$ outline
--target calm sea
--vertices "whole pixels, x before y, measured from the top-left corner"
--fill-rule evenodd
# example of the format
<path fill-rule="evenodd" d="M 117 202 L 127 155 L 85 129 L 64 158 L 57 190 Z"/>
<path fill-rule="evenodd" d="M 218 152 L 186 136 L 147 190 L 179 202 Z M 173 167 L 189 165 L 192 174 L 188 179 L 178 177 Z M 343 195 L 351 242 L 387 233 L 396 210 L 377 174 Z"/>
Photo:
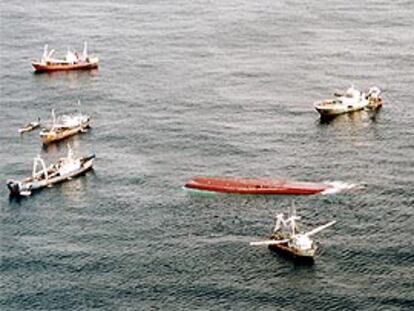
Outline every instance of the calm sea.
<path fill-rule="evenodd" d="M 413 215 L 414 159 L 414 1 L 305 0 L 223 1 L 216 0 L 64 1 L 2 1 L 0 5 L 0 220 L 0 310 L 414 310 L 413 268 L 414 264 Z M 81 110 L 93 116 L 92 130 L 69 140 L 78 154 L 96 152 L 95 171 L 20 201 L 9 201 L 6 179 L 29 176 L 33 159 L 39 153 L 49 162 L 66 154 L 66 141 L 43 149 L 36 131 L 20 137 L 16 129 L 38 117 L 47 120 L 53 107 L 58 114 L 79 108 L 76 101 L 81 100 Z M 265 197 L 192 194 L 181 189 L 184 183 L 194 175 L 217 175 L 286 178 L 363 185 L 365 189 L 357 192 L 305 197 Z M 313 266 L 301 265 L 269 251 L 266 247 L 250 247 L 248 242 L 264 238 L 272 228 L 272 217 L 294 203 L 307 229 L 330 220 L 338 220 L 336 226 L 315 236 L 322 248 Z M 374 117 L 363 111 L 322 124 L 311 102 L 331 96 L 333 91 L 353 84 L 362 90 L 376 84 L 384 91 L 385 107 Z M 33 75 L 30 60 L 41 56 L 45 43 L 62 55 L 69 48 L 80 50 L 87 40 L 90 52 L 101 56 L 101 67 L 96 71 Z"/>

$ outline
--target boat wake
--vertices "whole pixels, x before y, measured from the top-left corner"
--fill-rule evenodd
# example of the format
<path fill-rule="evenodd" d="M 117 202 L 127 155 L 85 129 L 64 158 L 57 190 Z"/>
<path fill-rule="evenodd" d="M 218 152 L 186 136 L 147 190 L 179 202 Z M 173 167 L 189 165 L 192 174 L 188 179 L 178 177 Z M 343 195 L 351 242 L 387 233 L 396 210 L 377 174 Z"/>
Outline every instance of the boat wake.
<path fill-rule="evenodd" d="M 202 237 L 195 239 L 198 243 L 214 244 L 231 243 L 240 243 L 247 244 L 252 241 L 253 237 L 247 236 L 227 235 L 223 236 L 214 236 L 202 238 Z"/>
<path fill-rule="evenodd" d="M 333 181 L 331 182 L 327 182 L 327 184 L 331 186 L 330 187 L 322 192 L 320 193 L 323 195 L 327 195 L 340 193 L 349 192 L 355 192 L 359 190 L 361 190 L 365 188 L 365 186 L 360 184 L 356 184 L 348 183 L 340 181 Z"/>

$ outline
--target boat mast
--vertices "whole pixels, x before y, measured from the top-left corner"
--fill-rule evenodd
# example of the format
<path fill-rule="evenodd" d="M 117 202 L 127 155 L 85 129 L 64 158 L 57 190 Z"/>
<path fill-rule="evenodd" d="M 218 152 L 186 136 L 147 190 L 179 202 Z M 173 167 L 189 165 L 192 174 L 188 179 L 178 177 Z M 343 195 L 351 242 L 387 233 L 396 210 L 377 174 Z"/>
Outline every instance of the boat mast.
<path fill-rule="evenodd" d="M 277 232 L 278 231 L 282 228 L 285 228 L 287 226 L 287 222 L 285 221 L 283 213 L 281 213 L 276 215 L 276 223 L 273 232 Z"/>
<path fill-rule="evenodd" d="M 85 41 L 84 43 L 84 47 L 82 55 L 82 60 L 85 61 L 86 61 L 88 55 L 87 54 L 87 42 Z"/>
<path fill-rule="evenodd" d="M 291 228 L 292 235 L 295 235 L 296 233 L 296 226 L 295 222 L 296 216 L 296 211 L 294 203 L 294 201 L 292 201 L 291 212 L 290 220 Z"/>
<path fill-rule="evenodd" d="M 68 154 L 67 157 L 68 159 L 72 159 L 73 157 L 73 152 L 70 144 L 68 142 L 67 146 L 68 150 Z"/>
<path fill-rule="evenodd" d="M 82 116 L 81 107 L 81 102 L 82 101 L 78 100 L 79 112 L 80 118 Z"/>
<path fill-rule="evenodd" d="M 40 164 L 43 170 L 44 176 L 46 180 L 48 179 L 48 175 L 46 167 L 44 160 L 39 156 L 41 155 L 36 155 L 38 156 L 34 158 L 33 169 L 32 173 L 32 177 L 35 178 L 38 173 L 37 172 L 37 168 L 38 164 Z"/>
<path fill-rule="evenodd" d="M 52 109 L 52 130 L 55 128 L 56 120 L 54 109 Z"/>
<path fill-rule="evenodd" d="M 48 44 L 45 44 L 44 49 L 43 55 L 42 57 L 42 61 L 45 61 L 48 55 Z"/>

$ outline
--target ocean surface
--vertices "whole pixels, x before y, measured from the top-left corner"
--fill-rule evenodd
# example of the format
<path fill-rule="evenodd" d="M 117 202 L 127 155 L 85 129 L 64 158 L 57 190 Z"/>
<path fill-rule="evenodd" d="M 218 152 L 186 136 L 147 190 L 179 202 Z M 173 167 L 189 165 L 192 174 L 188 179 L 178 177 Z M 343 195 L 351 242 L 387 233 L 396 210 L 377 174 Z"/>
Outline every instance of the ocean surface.
<path fill-rule="evenodd" d="M 414 310 L 414 1 L 305 0 L 223 1 L 216 0 L 64 1 L 2 1 L 0 5 L 0 256 L 0 310 Z M 360 191 L 301 197 L 263 197 L 192 193 L 183 189 L 184 183 L 195 175 L 261 177 L 335 182 L 341 185 L 357 185 Z M 6 179 L 30 176 L 33 158 L 39 153 L 48 163 L 65 155 L 68 141 L 77 154 L 96 153 L 95 169 L 84 176 L 20 200 L 9 200 Z M 306 230 L 335 219 L 337 224 L 315 236 L 321 248 L 313 266 L 300 264 L 262 247 L 251 247 L 248 242 L 264 239 L 272 229 L 274 214 L 288 210 L 294 203 Z M 353 84 L 364 91 L 374 84 L 383 89 L 384 107 L 377 115 L 362 112 L 341 116 L 329 122 L 322 122 L 311 104 Z M 42 147 L 37 131 L 18 136 L 16 129 L 38 117 L 47 120 L 53 107 L 58 114 L 78 109 L 93 116 L 92 130 L 55 145 Z M 33 74 L 29 61 L 41 57 L 45 43 L 63 56 L 67 48 L 82 50 L 84 40 L 89 43 L 89 53 L 101 56 L 99 71 Z"/>

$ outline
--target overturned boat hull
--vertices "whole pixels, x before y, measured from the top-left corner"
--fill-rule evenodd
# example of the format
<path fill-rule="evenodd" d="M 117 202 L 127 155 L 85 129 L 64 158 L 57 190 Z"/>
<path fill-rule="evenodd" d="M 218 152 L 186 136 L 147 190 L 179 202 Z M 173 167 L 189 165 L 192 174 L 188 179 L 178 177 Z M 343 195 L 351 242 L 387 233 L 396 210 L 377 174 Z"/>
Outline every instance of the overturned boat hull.
<path fill-rule="evenodd" d="M 235 194 L 273 195 L 310 195 L 322 192 L 332 187 L 332 186 L 328 184 L 308 182 L 304 182 L 281 180 L 246 178 L 225 178 L 197 177 L 192 179 L 185 184 L 185 188 L 200 190 L 217 192 Z"/>

